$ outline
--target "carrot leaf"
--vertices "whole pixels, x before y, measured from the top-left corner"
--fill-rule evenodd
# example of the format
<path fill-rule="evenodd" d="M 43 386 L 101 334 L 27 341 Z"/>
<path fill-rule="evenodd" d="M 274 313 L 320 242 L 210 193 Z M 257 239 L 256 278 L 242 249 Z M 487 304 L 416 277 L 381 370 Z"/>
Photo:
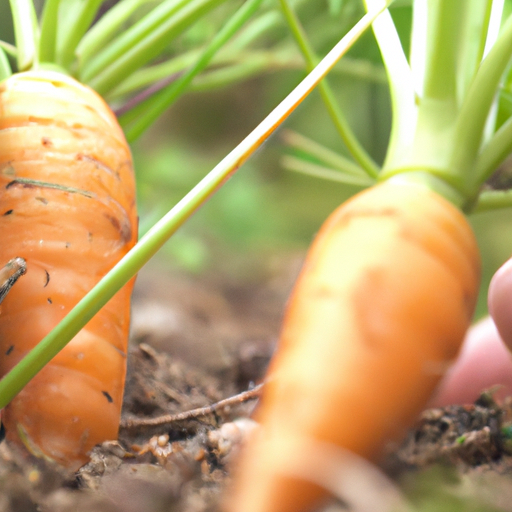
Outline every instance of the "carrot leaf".
<path fill-rule="evenodd" d="M 323 168 L 330 168 L 335 172 L 344 174 L 359 178 L 365 178 L 366 185 L 374 182 L 370 180 L 364 170 L 357 164 L 343 155 L 333 151 L 313 140 L 291 130 L 287 129 L 282 133 L 281 138 L 286 145 L 300 154 L 305 155 L 308 159 L 320 163 Z"/>
<path fill-rule="evenodd" d="M 327 81 L 325 80 L 319 84 L 319 90 L 325 105 L 332 120 L 341 138 L 354 158 L 370 177 L 376 177 L 378 174 L 378 166 L 369 155 L 357 139 L 337 103 L 334 94 Z M 306 67 L 308 71 L 312 70 L 318 61 L 318 59 L 314 52 L 300 23 L 290 4 L 289 0 L 280 0 L 281 6 L 285 17 L 306 62 Z"/>
<path fill-rule="evenodd" d="M 44 6 L 41 18 L 41 32 L 39 44 L 39 60 L 42 62 L 52 62 L 55 60 L 55 56 L 58 28 L 58 19 L 60 0 L 47 0 L 44 5 Z"/>
<path fill-rule="evenodd" d="M 476 204 L 473 208 L 472 213 L 481 213 L 493 210 L 508 208 L 512 207 L 512 190 L 484 190 L 479 195 Z"/>
<path fill-rule="evenodd" d="M 180 34 L 207 12 L 218 6 L 226 0 L 175 0 L 171 2 L 165 2 L 153 10 L 144 18 L 114 41 L 94 60 L 88 66 L 84 66 L 82 80 L 98 92 L 104 95 L 114 88 L 134 71 L 149 62 L 163 50 L 170 40 Z M 162 9 L 167 6 L 167 10 Z"/>
<path fill-rule="evenodd" d="M 372 28 L 382 56 L 388 79 L 393 113 L 390 138 L 384 168 L 397 166 L 399 161 L 408 155 L 403 155 L 403 150 L 411 145 L 417 121 L 417 107 L 412 74 L 395 26 L 388 10 L 373 23 Z M 375 5 L 375 0 L 364 0 L 367 9 Z"/>
<path fill-rule="evenodd" d="M 481 146 L 483 133 L 489 113 L 492 107 L 498 87 L 503 74 L 510 62 L 512 51 L 512 16 L 509 16 L 497 40 L 481 64 L 474 78 L 462 105 L 455 132 L 455 151 L 452 159 L 451 168 L 465 176 L 464 183 L 468 197 L 476 196 L 481 184 L 489 173 L 488 165 L 482 165 L 482 158 L 479 165 L 475 167 L 475 162 Z M 509 133 L 502 131 L 499 137 L 503 137 L 502 133 Z M 496 146 L 502 146 L 501 141 Z"/>
<path fill-rule="evenodd" d="M 196 75 L 205 69 L 217 51 L 235 34 L 243 23 L 249 19 L 260 5 L 263 0 L 247 0 L 235 13 L 221 29 L 205 49 L 192 67 L 167 87 L 136 107 L 130 116 L 121 116 L 119 120 L 129 141 L 133 141 L 158 118 L 165 109 L 174 102 L 177 98 L 192 81 Z M 131 117 L 132 123 L 128 122 Z"/>
<path fill-rule="evenodd" d="M 90 30 L 84 35 L 76 49 L 76 53 L 80 69 L 103 51 L 110 42 L 121 32 L 123 25 L 134 13 L 140 6 L 149 1 L 147 0 L 124 0 L 119 2 L 106 12 Z"/>
<path fill-rule="evenodd" d="M 335 169 L 311 162 L 307 161 L 302 158 L 290 155 L 284 155 L 281 159 L 281 163 L 282 167 L 288 170 L 313 177 L 341 183 L 363 187 L 371 186 L 375 181 L 366 175 L 360 176 L 349 173 L 342 172 L 338 169 Z M 347 163 L 351 163 L 349 160 Z"/>
<path fill-rule="evenodd" d="M 16 54 L 18 71 L 24 71 L 37 64 L 37 51 L 39 34 L 35 9 L 32 0 L 10 0 L 13 21 L 17 52 Z"/>
<path fill-rule="evenodd" d="M 2 81 L 10 76 L 11 76 L 12 72 L 10 64 L 8 58 L 4 50 L 0 45 L 0 81 Z"/>
<path fill-rule="evenodd" d="M 59 31 L 57 39 L 56 63 L 68 70 L 75 57 L 75 51 L 81 39 L 93 21 L 103 0 L 67 0 L 60 3 L 59 22 Z"/>

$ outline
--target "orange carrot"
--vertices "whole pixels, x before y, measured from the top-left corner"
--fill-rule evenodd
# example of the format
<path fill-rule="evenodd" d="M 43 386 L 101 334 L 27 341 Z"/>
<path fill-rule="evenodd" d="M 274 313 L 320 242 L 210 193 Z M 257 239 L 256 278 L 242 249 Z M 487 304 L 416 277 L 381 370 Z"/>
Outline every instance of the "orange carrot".
<path fill-rule="evenodd" d="M 8 294 L 0 309 L 0 376 L 4 375 L 34 347 L 135 243 L 137 236 L 134 178 L 130 151 L 123 133 L 110 109 L 94 91 L 59 73 L 44 71 L 32 71 L 11 76 L 0 85 L 0 262 L 19 256 L 26 260 L 27 273 Z M 124 385 L 132 281 L 113 298 L 87 325 L 20 393 L 2 412 L 7 438 L 72 469 L 77 469 L 88 460 L 87 454 L 95 444 L 117 437 Z"/>
<path fill-rule="evenodd" d="M 322 227 L 310 251 L 287 308 L 279 345 L 271 365 L 257 418 L 261 423 L 261 430 L 249 442 L 236 473 L 234 490 L 228 509 L 234 512 L 304 512 L 326 498 L 327 492 L 306 479 L 309 461 L 300 451 L 310 441 L 346 449 L 371 461 L 378 460 L 387 441 L 400 438 L 421 411 L 447 367 L 455 358 L 471 320 L 479 287 L 480 259 L 474 235 L 463 214 L 440 195 L 419 185 L 391 180 L 364 191 L 336 210 Z"/>

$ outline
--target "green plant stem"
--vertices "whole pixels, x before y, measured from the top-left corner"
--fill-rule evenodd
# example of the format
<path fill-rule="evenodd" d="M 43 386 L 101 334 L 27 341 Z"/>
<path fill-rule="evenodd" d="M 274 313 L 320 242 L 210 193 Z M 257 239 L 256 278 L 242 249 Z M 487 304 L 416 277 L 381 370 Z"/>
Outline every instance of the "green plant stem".
<path fill-rule="evenodd" d="M 108 67 L 103 67 L 101 72 L 88 69 L 87 74 L 85 68 L 83 80 L 100 94 L 104 95 L 116 87 L 136 69 L 140 68 L 161 53 L 171 38 L 176 36 L 188 28 L 191 24 L 211 10 L 227 0 L 184 0 L 177 11 L 168 19 L 150 31 L 139 41 L 126 50 L 124 43 L 113 47 L 115 51 L 109 54 L 109 59 L 114 55 L 113 60 L 106 60 Z M 123 47 L 123 51 L 119 53 L 119 47 Z"/>
<path fill-rule="evenodd" d="M 429 0 L 427 52 L 425 59 L 425 67 L 423 93 L 424 97 L 448 105 L 455 101 L 456 95 L 457 73 L 457 63 L 461 45 L 457 44 L 461 41 L 464 16 L 460 14 L 467 10 L 466 0 Z"/>
<path fill-rule="evenodd" d="M 403 50 L 401 43 L 390 13 L 386 11 L 372 26 L 373 31 L 381 52 L 387 75 L 390 92 L 392 108 L 392 123 L 389 143 L 383 168 L 399 166 L 399 161 L 403 156 L 402 151 L 412 145 L 417 118 L 417 111 L 412 73 Z M 373 0 L 365 0 L 366 8 L 368 9 L 376 2 Z"/>
<path fill-rule="evenodd" d="M 472 213 L 479 213 L 512 207 L 512 190 L 484 190 L 479 194 L 478 199 L 472 210 Z"/>
<path fill-rule="evenodd" d="M 350 175 L 354 177 L 364 178 L 367 185 L 373 184 L 373 180 L 369 179 L 362 168 L 347 158 L 300 134 L 288 129 L 282 132 L 281 138 L 286 145 L 300 152 L 305 153 L 316 160 L 327 166 L 339 170 L 338 174 L 342 173 L 346 175 Z"/>
<path fill-rule="evenodd" d="M 6 54 L 2 47 L 0 47 L 0 82 L 12 75 L 12 71 Z"/>
<path fill-rule="evenodd" d="M 318 178 L 341 183 L 363 187 L 371 186 L 374 182 L 368 175 L 356 175 L 348 173 L 344 173 L 337 170 L 307 161 L 301 158 L 289 155 L 286 155 L 281 158 L 281 166 L 286 169 L 294 172 Z"/>
<path fill-rule="evenodd" d="M 489 112 L 493 104 L 496 92 L 502 76 L 509 62 L 512 51 L 512 17 L 509 17 L 502 29 L 498 39 L 482 63 L 469 89 L 458 117 L 454 141 L 455 150 L 450 166 L 456 173 L 464 175 L 464 184 L 467 197 L 476 197 L 481 184 L 489 170 L 474 165 L 481 145 L 483 132 Z"/>
<path fill-rule="evenodd" d="M 10 0 L 11 9 L 13 20 L 17 52 L 16 52 L 18 71 L 24 71 L 37 64 L 38 30 L 36 14 L 32 0 Z"/>
<path fill-rule="evenodd" d="M 466 30 L 469 17 L 468 10 L 475 8 L 476 4 L 462 0 L 428 0 L 428 15 L 426 19 L 426 27 L 419 26 L 418 34 L 426 33 L 424 41 L 414 41 L 415 53 L 412 67 L 416 84 L 419 86 L 418 115 L 413 144 L 404 149 L 405 157 L 396 165 L 383 171 L 383 177 L 386 178 L 394 174 L 423 169 L 443 179 L 454 187 L 471 203 L 474 199 L 467 191 L 467 168 L 458 164 L 457 159 L 465 152 L 471 153 L 474 162 L 483 128 L 490 106 L 486 95 L 489 91 L 491 102 L 496 88 L 497 82 L 487 84 L 483 99 L 485 113 L 482 119 L 467 117 L 463 118 L 464 105 L 469 101 L 475 83 L 474 81 L 461 107 L 458 95 L 458 82 L 465 73 L 461 66 L 464 59 L 462 49 L 472 35 Z M 415 16 L 415 22 L 420 25 L 425 23 L 425 17 Z M 471 101 L 482 103 L 480 97 L 473 96 Z M 470 67 L 475 65 L 470 61 L 466 61 Z M 424 5 L 419 2 L 414 7 Z M 461 136 L 463 130 L 466 134 Z"/>
<path fill-rule="evenodd" d="M 55 63 L 66 69 L 69 69 L 74 59 L 77 46 L 91 24 L 103 0 L 65 0 L 60 6 L 66 8 L 63 22 L 58 25 L 59 29 L 57 36 L 57 49 L 55 59 Z"/>
<path fill-rule="evenodd" d="M 79 76 L 81 76 L 84 64 L 89 62 L 103 51 L 114 37 L 120 33 L 123 25 L 137 9 L 137 8 L 149 0 L 124 0 L 119 2 L 106 12 L 90 30 L 83 37 L 77 47 L 76 53 L 79 63 Z"/>
<path fill-rule="evenodd" d="M 41 20 L 41 32 L 39 44 L 39 58 L 40 62 L 54 62 L 56 49 L 58 28 L 58 16 L 60 0 L 48 0 L 45 2 Z"/>
<path fill-rule="evenodd" d="M 121 116 L 119 120 L 125 132 L 128 141 L 133 141 L 143 133 L 181 94 L 198 74 L 207 67 L 213 57 L 253 14 L 261 4 L 262 0 L 247 0 L 222 28 L 203 52 L 194 65 L 177 80 L 167 87 L 139 105 L 129 112 L 131 123 L 126 122 L 129 117 Z"/>
<path fill-rule="evenodd" d="M 428 21 L 426 29 L 427 39 L 417 63 L 415 70 L 423 79 L 421 95 L 419 99 L 417 124 L 414 133 L 414 140 L 406 160 L 401 162 L 402 170 L 426 169 L 435 174 L 460 187 L 460 176 L 454 176 L 449 164 L 453 148 L 453 134 L 458 113 L 457 100 L 457 64 L 458 52 L 463 43 L 461 39 L 464 16 L 460 14 L 465 10 L 464 0 L 429 0 Z"/>
<path fill-rule="evenodd" d="M 479 176 L 479 182 L 483 182 L 490 178 L 497 168 L 512 151 L 512 118 L 509 118 L 483 147 L 476 160 L 474 167 L 475 171 L 475 175 Z"/>
<path fill-rule="evenodd" d="M 202 91 L 224 86 L 240 81 L 265 72 L 269 73 L 279 70 L 291 69 L 295 70 L 303 69 L 303 59 L 294 48 L 285 47 L 269 50 L 248 50 L 233 54 L 230 48 L 224 47 L 211 61 L 208 67 L 201 74 L 197 76 L 189 86 L 188 91 Z M 107 95 L 108 101 L 115 101 L 127 95 L 147 87 L 174 74 L 180 73 L 195 62 L 200 54 L 199 50 L 192 50 L 166 62 L 143 68 L 129 77 Z M 381 68 L 367 61 L 346 57 L 330 73 L 342 75 L 381 84 L 386 84 L 385 74 Z"/>
<path fill-rule="evenodd" d="M 494 35 L 488 33 L 491 16 L 494 0 L 486 0 L 482 2 L 476 2 L 467 12 L 468 20 L 464 28 L 466 32 L 465 39 L 465 43 L 461 49 L 461 58 L 459 63 L 458 84 L 458 98 L 464 98 L 471 82 L 483 58 L 488 36 Z"/>
<path fill-rule="evenodd" d="M 0 408 L 5 407 L 13 398 L 80 330 L 108 301 L 119 290 L 136 274 L 182 224 L 232 175 L 277 128 L 307 96 L 383 10 L 382 7 L 365 15 L 306 77 L 262 122 L 197 185 L 181 200 L 154 226 L 146 233 L 135 247 L 106 275 L 99 282 L 41 342 L 0 381 Z"/>
<path fill-rule="evenodd" d="M 164 25 L 168 25 L 172 26 L 177 16 L 185 10 L 188 0 L 165 0 L 128 29 L 122 33 L 105 47 L 99 49 L 98 53 L 91 51 L 81 55 L 81 62 L 80 79 L 85 82 L 88 82 L 105 70 L 112 66 L 115 62 L 129 51 L 133 51 Z"/>
<path fill-rule="evenodd" d="M 15 46 L 0 40 L 0 46 L 5 53 L 16 59 L 17 59 L 17 49 Z"/>
<path fill-rule="evenodd" d="M 325 105 L 334 124 L 340 136 L 344 142 L 347 148 L 356 161 L 366 172 L 370 177 L 375 178 L 379 172 L 379 168 L 360 143 L 350 127 L 345 117 L 339 107 L 336 101 L 335 96 L 326 80 L 319 83 L 319 90 Z M 310 45 L 306 35 L 297 17 L 290 4 L 289 0 L 280 0 L 281 5 L 284 15 L 300 49 L 305 59 L 308 72 L 312 70 L 318 61 L 318 59 Z"/>

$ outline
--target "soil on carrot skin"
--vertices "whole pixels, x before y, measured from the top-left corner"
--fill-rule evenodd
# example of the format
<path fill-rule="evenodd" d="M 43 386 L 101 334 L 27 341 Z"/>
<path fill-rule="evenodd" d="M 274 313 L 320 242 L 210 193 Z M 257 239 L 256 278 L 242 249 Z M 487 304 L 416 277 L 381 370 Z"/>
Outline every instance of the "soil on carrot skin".
<path fill-rule="evenodd" d="M 93 451 L 90 462 L 74 475 L 42 460 L 26 457 L 4 442 L 0 446 L 0 511 L 104 512 L 217 511 L 230 480 L 230 467 L 245 437 L 256 425 L 249 418 L 258 400 L 253 399 L 157 426 L 137 425 L 127 428 L 127 422 L 200 409 L 252 387 L 263 375 L 277 337 L 284 304 L 300 264 L 300 257 L 277 261 L 273 268 L 258 269 L 252 279 L 192 278 L 177 274 L 164 279 L 160 274 L 142 273 L 139 277 L 134 303 L 133 334 L 120 440 L 106 443 Z M 512 510 L 512 428 L 512 404 L 497 405 L 487 396 L 483 396 L 476 404 L 425 411 L 400 446 L 390 446 L 381 467 L 414 503 L 417 510 L 466 510 Z M 344 504 L 330 504 L 324 511 L 348 510 Z"/>

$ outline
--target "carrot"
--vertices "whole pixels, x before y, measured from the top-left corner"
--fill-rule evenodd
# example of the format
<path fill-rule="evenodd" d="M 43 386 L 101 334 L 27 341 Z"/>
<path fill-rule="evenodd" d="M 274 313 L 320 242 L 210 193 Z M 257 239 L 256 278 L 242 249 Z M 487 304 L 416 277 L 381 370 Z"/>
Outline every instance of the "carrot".
<path fill-rule="evenodd" d="M 135 185 L 130 151 L 122 131 L 106 103 L 91 89 L 62 74 L 49 71 L 32 71 L 13 75 L 0 84 L 0 238 L 0 262 L 19 256 L 26 260 L 27 274 L 12 289 L 2 304 L 0 318 L 0 376 L 5 375 L 37 344 L 135 243 L 137 236 L 137 216 L 135 206 Z M 7 438 L 72 469 L 77 469 L 88 460 L 87 454 L 96 443 L 117 438 L 125 376 L 132 279 L 86 326 L 17 396 L 2 412 Z"/>
<path fill-rule="evenodd" d="M 463 214 L 443 197 L 421 185 L 390 180 L 362 192 L 337 209 L 324 224 L 311 248 L 288 305 L 277 350 L 270 367 L 257 418 L 262 428 L 248 444 L 239 466 L 233 496 L 228 507 L 230 511 L 261 512 L 301 512 L 310 509 L 326 497 L 327 492 L 305 480 L 311 461 L 301 453 L 309 441 L 343 448 L 372 461 L 378 460 L 387 441 L 400 438 L 424 406 L 446 368 L 455 358 L 471 320 L 479 288 L 480 258 L 474 235 Z"/>

